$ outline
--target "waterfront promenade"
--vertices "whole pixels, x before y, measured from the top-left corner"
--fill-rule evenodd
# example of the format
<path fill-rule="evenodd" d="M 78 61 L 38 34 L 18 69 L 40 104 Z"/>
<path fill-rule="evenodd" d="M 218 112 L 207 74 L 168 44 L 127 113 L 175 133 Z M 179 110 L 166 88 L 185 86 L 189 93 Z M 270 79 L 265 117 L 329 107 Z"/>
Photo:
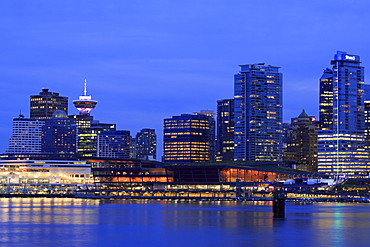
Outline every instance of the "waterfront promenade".
<path fill-rule="evenodd" d="M 101 199 L 147 199 L 170 200 L 191 200 L 214 201 L 273 201 L 273 191 L 267 191 L 259 189 L 243 191 L 237 188 L 226 190 L 186 190 L 182 189 L 164 190 L 145 190 L 121 188 L 116 186 L 77 184 L 11 184 L 0 184 L 0 197 L 7 198 L 17 197 L 24 198 L 78 198 Z M 370 195 L 359 194 L 355 193 L 340 193 L 327 190 L 314 190 L 310 187 L 294 186 L 281 186 L 277 188 L 286 195 L 288 201 L 321 202 L 359 202 L 370 203 Z"/>

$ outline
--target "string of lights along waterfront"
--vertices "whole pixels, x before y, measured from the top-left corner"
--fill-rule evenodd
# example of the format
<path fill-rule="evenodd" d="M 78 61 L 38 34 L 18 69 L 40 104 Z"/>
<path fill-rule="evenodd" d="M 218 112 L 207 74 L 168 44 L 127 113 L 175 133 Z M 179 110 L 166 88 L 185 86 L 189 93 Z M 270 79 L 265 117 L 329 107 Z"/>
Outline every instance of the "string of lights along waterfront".
<path fill-rule="evenodd" d="M 141 188 L 154 188 L 168 189 L 172 182 L 197 182 L 200 186 L 212 182 L 209 186 L 223 186 L 223 183 L 248 182 L 277 182 L 282 178 L 294 177 L 296 173 L 301 176 L 330 178 L 343 181 L 348 178 L 365 178 L 369 177 L 370 125 L 369 113 L 370 97 L 369 86 L 365 84 L 364 72 L 359 55 L 338 51 L 330 63 L 332 68 L 324 68 L 322 77 L 317 79 L 320 84 L 319 118 L 301 109 L 297 109 L 297 117 L 293 117 L 290 123 L 282 123 L 282 113 L 283 77 L 279 67 L 261 63 L 240 65 L 240 71 L 235 74 L 234 82 L 230 81 L 230 86 L 234 85 L 234 99 L 219 99 L 215 104 L 218 111 L 194 109 L 193 113 L 179 113 L 174 116 L 168 116 L 163 121 L 163 154 L 157 154 L 157 137 L 155 129 L 145 126 L 134 136 L 129 130 L 119 129 L 115 123 L 102 122 L 94 118 L 91 111 L 101 111 L 97 100 L 87 93 L 87 79 L 83 83 L 83 94 L 73 103 L 79 114 L 69 114 L 68 97 L 43 87 L 39 94 L 30 96 L 30 106 L 29 117 L 19 115 L 13 119 L 13 131 L 9 135 L 9 145 L 1 157 L 1 177 L 2 181 L 33 182 L 90 183 L 102 182 L 139 183 Z M 260 164 L 260 168 L 256 166 L 245 168 L 248 163 Z M 279 168 L 290 168 L 288 172 Z M 244 165 L 244 170 L 240 170 L 240 165 Z M 228 183 L 227 188 L 234 187 Z M 32 161 L 32 165 L 26 164 Z"/>

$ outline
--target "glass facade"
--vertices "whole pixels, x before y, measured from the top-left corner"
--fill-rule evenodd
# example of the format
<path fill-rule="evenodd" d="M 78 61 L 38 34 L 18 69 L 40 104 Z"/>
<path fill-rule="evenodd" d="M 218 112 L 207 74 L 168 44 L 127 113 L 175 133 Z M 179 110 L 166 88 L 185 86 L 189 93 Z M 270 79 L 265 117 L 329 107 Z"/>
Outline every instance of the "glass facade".
<path fill-rule="evenodd" d="M 129 158 L 130 150 L 130 131 L 101 131 L 97 137 L 97 157 L 120 158 Z"/>
<path fill-rule="evenodd" d="M 185 164 L 210 161 L 211 144 L 214 140 L 210 134 L 211 125 L 210 118 L 203 114 L 195 115 L 187 114 L 183 114 L 180 116 L 174 116 L 169 119 L 164 119 L 164 135 L 163 139 L 164 143 L 163 158 L 163 162 L 170 164 Z"/>
<path fill-rule="evenodd" d="M 65 113 L 64 117 L 55 115 L 57 111 L 53 114 L 53 118 L 45 120 L 45 124 L 42 128 L 42 152 L 56 154 L 76 154 L 77 148 L 77 126 L 75 125 L 73 120 L 69 119 Z"/>
<path fill-rule="evenodd" d="M 217 161 L 234 161 L 234 99 L 226 99 L 217 101 L 217 140 L 216 145 Z"/>
<path fill-rule="evenodd" d="M 324 75 L 320 80 L 321 88 L 325 87 L 325 83 L 332 81 L 332 97 L 329 92 L 330 88 L 327 88 L 328 102 L 320 95 L 320 121 L 322 124 L 322 128 L 319 132 L 318 139 L 318 171 L 327 175 L 357 177 L 368 175 L 367 158 L 367 154 L 365 150 L 364 133 L 364 104 L 363 100 L 364 86 L 364 68 L 361 66 L 360 57 L 356 55 L 351 55 L 344 52 L 338 51 L 331 63 L 332 67 L 332 78 L 324 70 Z M 325 76 L 327 80 L 322 80 Z M 323 113 L 330 113 L 326 115 Z"/>
<path fill-rule="evenodd" d="M 241 65 L 241 70 L 234 78 L 235 82 L 234 93 L 235 125 L 234 130 L 235 138 L 234 143 L 235 147 L 234 152 L 234 159 L 238 161 L 282 161 L 282 75 L 277 67 L 261 64 L 251 64 L 249 65 Z"/>
<path fill-rule="evenodd" d="M 141 159 L 156 160 L 156 149 L 157 145 L 156 141 L 157 137 L 154 129 L 142 129 L 141 131 L 136 134 L 135 142 L 136 152 L 136 158 Z"/>

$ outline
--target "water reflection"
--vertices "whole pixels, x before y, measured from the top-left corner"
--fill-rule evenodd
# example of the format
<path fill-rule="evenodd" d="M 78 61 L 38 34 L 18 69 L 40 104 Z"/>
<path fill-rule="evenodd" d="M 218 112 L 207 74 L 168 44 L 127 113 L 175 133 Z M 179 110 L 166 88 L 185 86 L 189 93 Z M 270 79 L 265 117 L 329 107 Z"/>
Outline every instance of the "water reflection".
<path fill-rule="evenodd" d="M 273 219 L 272 214 L 272 206 L 270 202 L 196 202 L 174 201 L 120 200 L 52 199 L 34 199 L 30 198 L 16 199 L 8 199 L 2 198 L 0 204 L 0 243 L 9 246 L 33 246 L 37 245 L 50 246 L 120 246 L 127 245 L 148 246 L 190 246 L 281 246 L 301 244 L 305 246 L 348 246 L 355 240 L 356 246 L 367 245 L 367 231 L 370 226 L 369 204 L 336 204 L 332 203 L 312 204 L 287 204 L 287 218 L 283 219 Z"/>

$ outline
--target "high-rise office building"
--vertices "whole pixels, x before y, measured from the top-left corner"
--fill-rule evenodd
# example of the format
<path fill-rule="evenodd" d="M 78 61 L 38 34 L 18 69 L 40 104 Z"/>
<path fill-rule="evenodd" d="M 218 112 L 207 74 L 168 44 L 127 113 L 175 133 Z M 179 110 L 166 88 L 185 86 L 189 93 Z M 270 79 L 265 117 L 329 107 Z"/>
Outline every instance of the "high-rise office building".
<path fill-rule="evenodd" d="M 146 128 L 141 130 L 136 135 L 135 141 L 136 151 L 136 158 L 140 159 L 155 160 L 156 160 L 157 141 L 157 137 L 154 129 L 150 129 Z"/>
<path fill-rule="evenodd" d="M 42 127 L 46 122 L 43 120 L 32 119 L 26 118 L 21 114 L 18 118 L 14 118 L 12 128 L 12 135 L 9 141 L 9 146 L 5 153 L 41 153 Z"/>
<path fill-rule="evenodd" d="M 225 99 L 217 101 L 217 131 L 216 152 L 216 156 L 218 161 L 234 161 L 234 99 Z"/>
<path fill-rule="evenodd" d="M 209 125 L 209 134 L 208 134 L 210 142 L 210 161 L 215 161 L 216 155 L 216 123 L 215 118 L 216 114 L 211 110 L 201 110 L 198 112 L 194 112 L 195 115 L 204 115 L 208 119 Z"/>
<path fill-rule="evenodd" d="M 163 162 L 171 164 L 185 164 L 210 161 L 211 143 L 214 141 L 210 135 L 210 129 L 212 128 L 209 116 L 202 114 L 195 115 L 189 114 L 183 114 L 179 116 L 173 116 L 172 118 L 164 119 L 163 156 Z"/>
<path fill-rule="evenodd" d="M 48 119 L 52 118 L 52 115 L 55 111 L 60 110 L 64 111 L 64 112 L 68 113 L 68 97 L 60 96 L 59 93 L 51 92 L 49 92 L 49 89 L 45 89 L 43 88 L 39 95 L 31 95 L 30 98 L 30 118 L 33 119 Z"/>
<path fill-rule="evenodd" d="M 367 156 L 364 146 L 364 108 L 363 99 L 364 69 L 361 64 L 359 55 L 351 55 L 344 52 L 338 51 L 331 62 L 332 68 L 324 70 L 324 75 L 320 80 L 320 84 L 326 84 L 319 87 L 322 88 L 326 87 L 326 98 L 320 95 L 320 117 L 320 121 L 322 128 L 319 132 L 318 139 L 318 172 L 335 177 L 338 176 L 359 177 L 368 175 Z M 323 113 L 329 113 L 327 116 Z M 329 91 L 332 87 L 332 92 Z"/>
<path fill-rule="evenodd" d="M 282 75 L 279 71 L 279 67 L 261 64 L 257 64 L 241 65 L 239 73 L 235 75 L 234 100 L 235 100 L 234 107 L 234 120 L 235 124 L 234 131 L 235 140 L 234 159 L 240 161 L 282 161 L 282 131 L 281 127 L 282 123 Z"/>
<path fill-rule="evenodd" d="M 297 169 L 308 171 L 313 173 L 317 173 L 317 140 L 318 126 L 315 121 L 315 117 L 310 116 L 303 110 L 301 114 L 296 118 L 291 118 L 291 126 L 287 134 L 286 142 L 287 144 L 286 152 L 284 152 L 283 159 L 285 163 L 297 165 L 296 166 Z"/>
<path fill-rule="evenodd" d="M 66 113 L 61 110 L 56 110 L 53 114 L 51 119 L 46 119 L 45 124 L 42 128 L 42 153 L 59 154 L 64 154 L 75 155 L 77 150 L 77 127 L 73 120 L 69 119 Z"/>
<path fill-rule="evenodd" d="M 320 110 L 319 115 L 320 121 L 320 125 L 322 129 L 330 129 L 333 123 L 333 70 L 328 68 L 323 70 L 323 74 L 320 79 L 320 93 L 319 106 Z"/>
<path fill-rule="evenodd" d="M 78 131 L 78 154 L 79 156 L 88 157 L 97 157 L 98 143 L 98 135 L 102 132 L 112 131 L 116 131 L 116 126 L 115 124 L 111 124 L 101 123 L 97 121 L 93 121 L 95 122 L 91 122 L 91 126 L 88 128 L 79 128 Z"/>
<path fill-rule="evenodd" d="M 97 137 L 97 157 L 118 158 L 128 159 L 130 156 L 130 131 L 101 131 Z"/>

